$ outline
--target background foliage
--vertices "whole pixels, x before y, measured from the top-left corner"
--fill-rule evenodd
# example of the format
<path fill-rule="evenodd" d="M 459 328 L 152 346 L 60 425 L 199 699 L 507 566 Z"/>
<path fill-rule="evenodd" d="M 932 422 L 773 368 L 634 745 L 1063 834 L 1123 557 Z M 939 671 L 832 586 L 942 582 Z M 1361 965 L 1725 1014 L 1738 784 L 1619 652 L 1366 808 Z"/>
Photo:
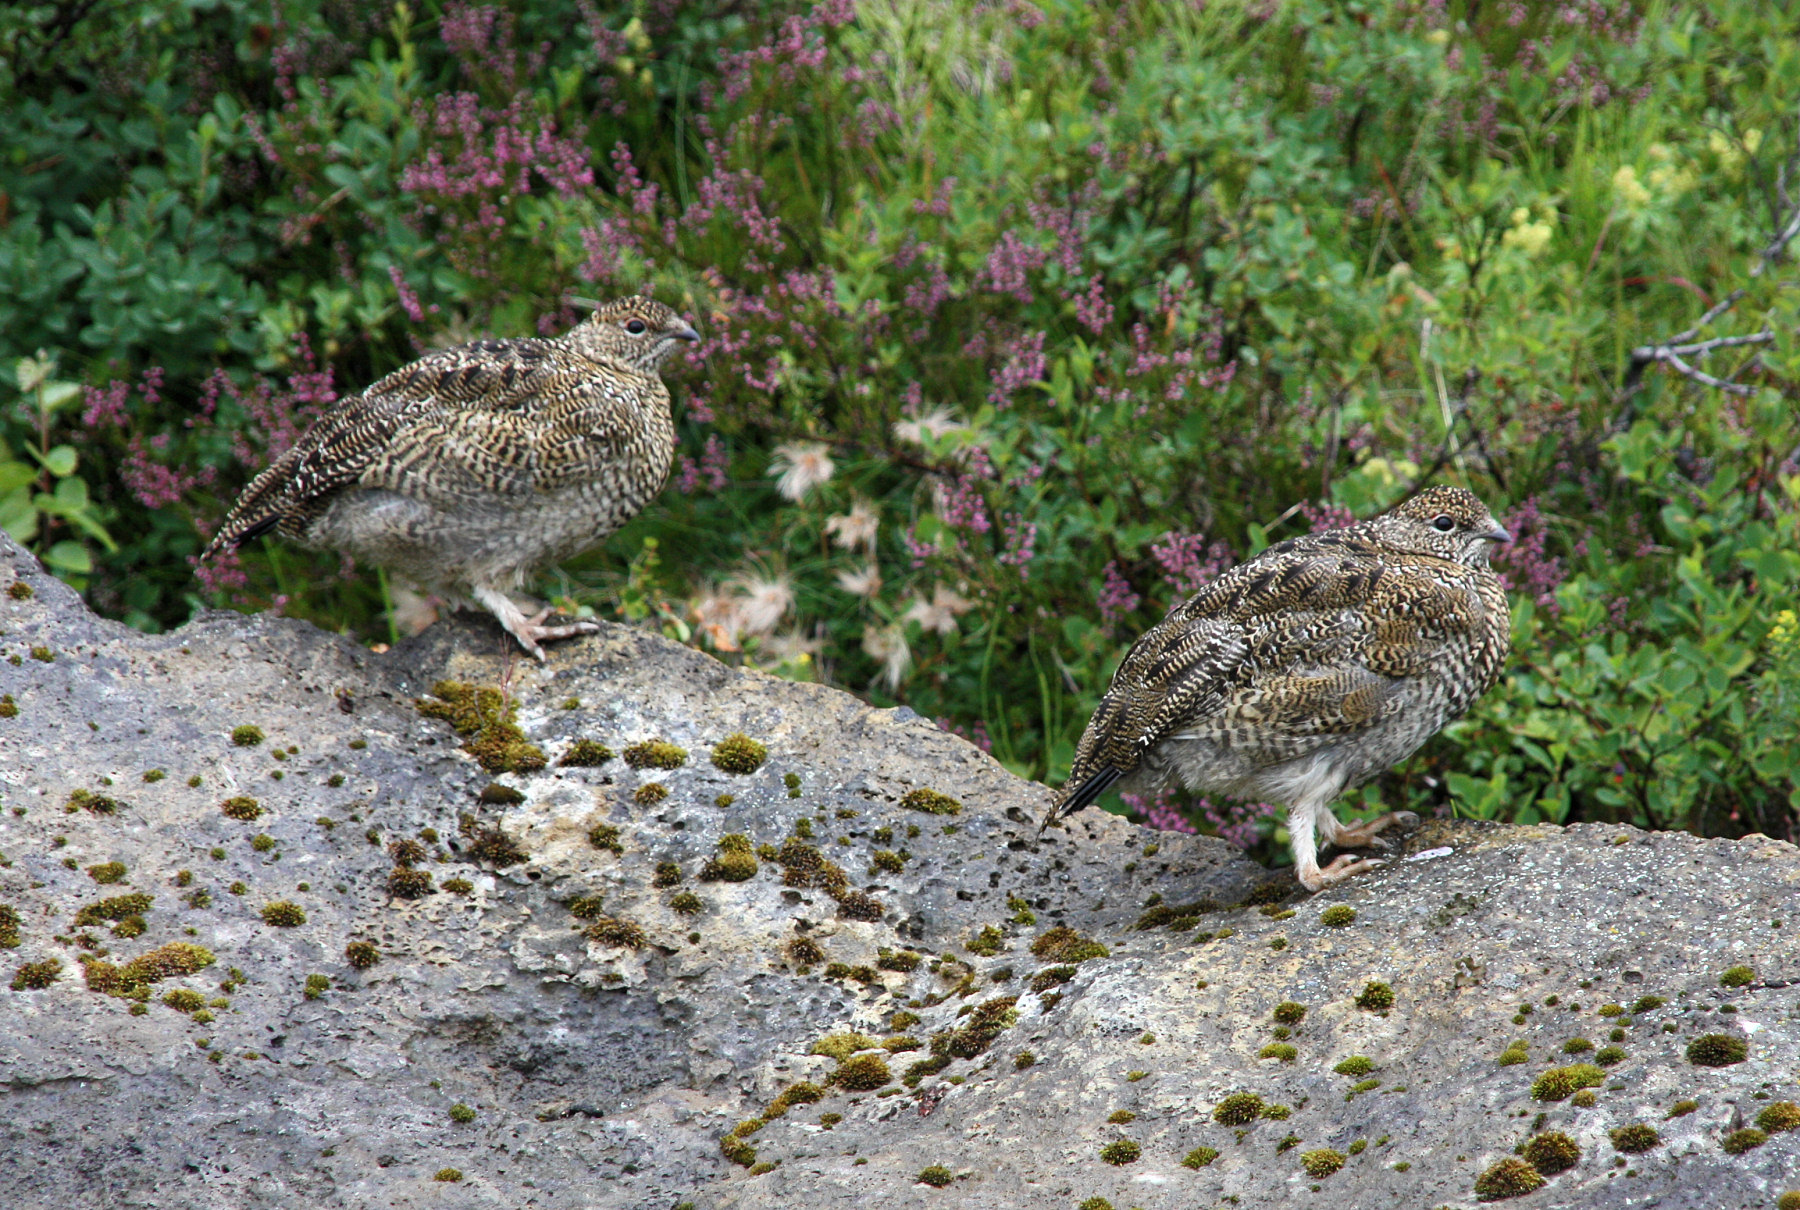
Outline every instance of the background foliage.
<path fill-rule="evenodd" d="M 182 623 L 200 605 L 282 609 L 375 640 L 391 637 L 393 585 L 328 557 L 269 542 L 215 568 L 192 558 L 240 486 L 320 409 L 436 343 L 563 330 L 588 298 L 647 289 L 691 314 L 707 338 L 675 380 L 683 451 L 669 489 L 638 521 L 540 587 L 570 608 L 640 622 L 733 658 L 911 705 L 1053 783 L 1127 642 L 1212 573 L 1280 538 L 1383 508 L 1426 479 L 1473 485 L 1521 537 L 1499 560 L 1514 592 L 1516 655 L 1504 683 L 1411 763 L 1367 790 L 1365 805 L 1800 837 L 1800 633 L 1791 604 L 1800 580 L 1799 356 L 1793 260 L 1764 253 L 1795 207 L 1800 15 L 1790 3 L 1477 2 L 1029 3 L 523 4 L 62 0 L 0 12 L 0 92 L 9 125 L 0 177 L 0 522 L 105 611 L 149 630 Z M 1254 803 L 1136 803 L 1154 821 L 1265 847 L 1277 822 Z M 1691 359 L 1731 389 L 1696 382 L 1631 352 L 1675 335 L 1738 289 L 1698 336 L 1757 336 Z"/>

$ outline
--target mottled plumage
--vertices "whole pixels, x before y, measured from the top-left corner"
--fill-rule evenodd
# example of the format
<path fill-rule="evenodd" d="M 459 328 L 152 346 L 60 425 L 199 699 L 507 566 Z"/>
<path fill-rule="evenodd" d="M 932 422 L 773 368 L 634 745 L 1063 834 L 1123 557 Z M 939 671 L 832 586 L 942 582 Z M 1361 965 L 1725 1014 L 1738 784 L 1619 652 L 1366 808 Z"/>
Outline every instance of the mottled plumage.
<path fill-rule="evenodd" d="M 1298 877 L 1314 891 L 1375 864 L 1343 855 L 1322 871 L 1317 864 L 1315 839 L 1342 847 L 1368 847 L 1381 830 L 1414 819 L 1403 811 L 1348 829 L 1329 810 L 1333 798 L 1401 761 L 1471 705 L 1497 678 L 1510 643 L 1509 609 L 1500 583 L 1487 564 L 1488 543 L 1511 539 L 1476 496 L 1461 488 L 1431 487 L 1382 516 L 1346 528 L 1284 541 L 1218 577 L 1140 638 L 1129 651 L 1080 741 L 1068 781 L 1045 826 L 1092 802 L 1113 785 L 1147 792 L 1172 787 L 1286 804 Z"/>
<path fill-rule="evenodd" d="M 288 451 L 252 481 L 211 540 L 206 556 L 272 531 L 309 547 L 339 550 L 456 599 L 471 599 L 488 609 L 528 652 L 544 659 L 539 642 L 598 629 L 592 622 L 545 627 L 546 611 L 530 617 L 509 595 L 537 570 L 591 548 L 636 514 L 663 486 L 674 452 L 669 393 L 658 374 L 665 358 L 698 335 L 673 310 L 651 299 L 632 297 L 605 304 L 561 338 L 483 340 L 434 352 L 387 376 L 317 420 Z"/>

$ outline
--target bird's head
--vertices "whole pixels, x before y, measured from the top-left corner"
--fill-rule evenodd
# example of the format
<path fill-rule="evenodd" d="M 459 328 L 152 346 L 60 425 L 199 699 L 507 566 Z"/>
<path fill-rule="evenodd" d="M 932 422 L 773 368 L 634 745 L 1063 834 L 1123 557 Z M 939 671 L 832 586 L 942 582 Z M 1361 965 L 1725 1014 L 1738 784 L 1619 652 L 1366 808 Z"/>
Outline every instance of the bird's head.
<path fill-rule="evenodd" d="M 1458 487 L 1439 485 L 1428 488 L 1370 523 L 1377 537 L 1395 548 L 1478 567 L 1487 565 L 1490 543 L 1512 541 L 1512 535 L 1497 522 L 1486 505 L 1470 491 Z"/>
<path fill-rule="evenodd" d="M 699 334 L 671 308 L 655 300 L 640 296 L 631 296 L 601 304 L 563 339 L 578 352 L 591 359 L 621 362 L 646 373 L 655 374 L 666 359 L 679 348 L 699 340 Z"/>

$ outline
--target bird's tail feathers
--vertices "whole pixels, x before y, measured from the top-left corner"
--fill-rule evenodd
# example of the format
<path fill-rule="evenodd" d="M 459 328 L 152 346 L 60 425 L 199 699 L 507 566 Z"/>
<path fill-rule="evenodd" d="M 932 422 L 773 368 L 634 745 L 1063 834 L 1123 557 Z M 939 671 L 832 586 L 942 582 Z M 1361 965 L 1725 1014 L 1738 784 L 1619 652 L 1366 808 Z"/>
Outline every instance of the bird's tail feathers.
<path fill-rule="evenodd" d="M 1112 766 L 1106 766 L 1095 772 L 1071 790 L 1066 789 L 1063 799 L 1047 813 L 1040 827 L 1039 836 L 1050 826 L 1071 814 L 1092 804 L 1125 775 L 1124 771 Z"/>

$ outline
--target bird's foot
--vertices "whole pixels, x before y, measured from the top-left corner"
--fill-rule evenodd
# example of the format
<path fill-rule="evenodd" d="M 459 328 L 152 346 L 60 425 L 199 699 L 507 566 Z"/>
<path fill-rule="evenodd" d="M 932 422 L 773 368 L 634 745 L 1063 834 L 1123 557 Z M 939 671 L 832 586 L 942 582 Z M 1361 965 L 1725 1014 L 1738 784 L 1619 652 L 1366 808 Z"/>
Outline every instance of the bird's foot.
<path fill-rule="evenodd" d="M 601 624 L 590 621 L 579 621 L 549 626 L 544 624 L 553 612 L 548 606 L 529 616 L 509 597 L 491 588 L 477 587 L 474 594 L 476 600 L 491 612 L 507 632 L 511 634 L 524 649 L 541 663 L 548 661 L 540 642 L 566 638 L 600 631 Z"/>
<path fill-rule="evenodd" d="M 1363 848 L 1378 845 L 1385 848 L 1386 843 L 1378 839 L 1381 833 L 1393 828 L 1413 828 L 1419 823 L 1419 816 L 1410 810 L 1390 813 L 1358 825 L 1339 828 L 1329 839 L 1329 843 L 1339 848 Z"/>
<path fill-rule="evenodd" d="M 1308 891 L 1315 893 L 1361 873 L 1368 871 L 1386 863 L 1381 859 L 1371 858 L 1356 858 L 1346 854 L 1338 857 L 1323 868 L 1315 867 L 1309 871 L 1302 868 L 1298 873 L 1299 879 Z"/>

